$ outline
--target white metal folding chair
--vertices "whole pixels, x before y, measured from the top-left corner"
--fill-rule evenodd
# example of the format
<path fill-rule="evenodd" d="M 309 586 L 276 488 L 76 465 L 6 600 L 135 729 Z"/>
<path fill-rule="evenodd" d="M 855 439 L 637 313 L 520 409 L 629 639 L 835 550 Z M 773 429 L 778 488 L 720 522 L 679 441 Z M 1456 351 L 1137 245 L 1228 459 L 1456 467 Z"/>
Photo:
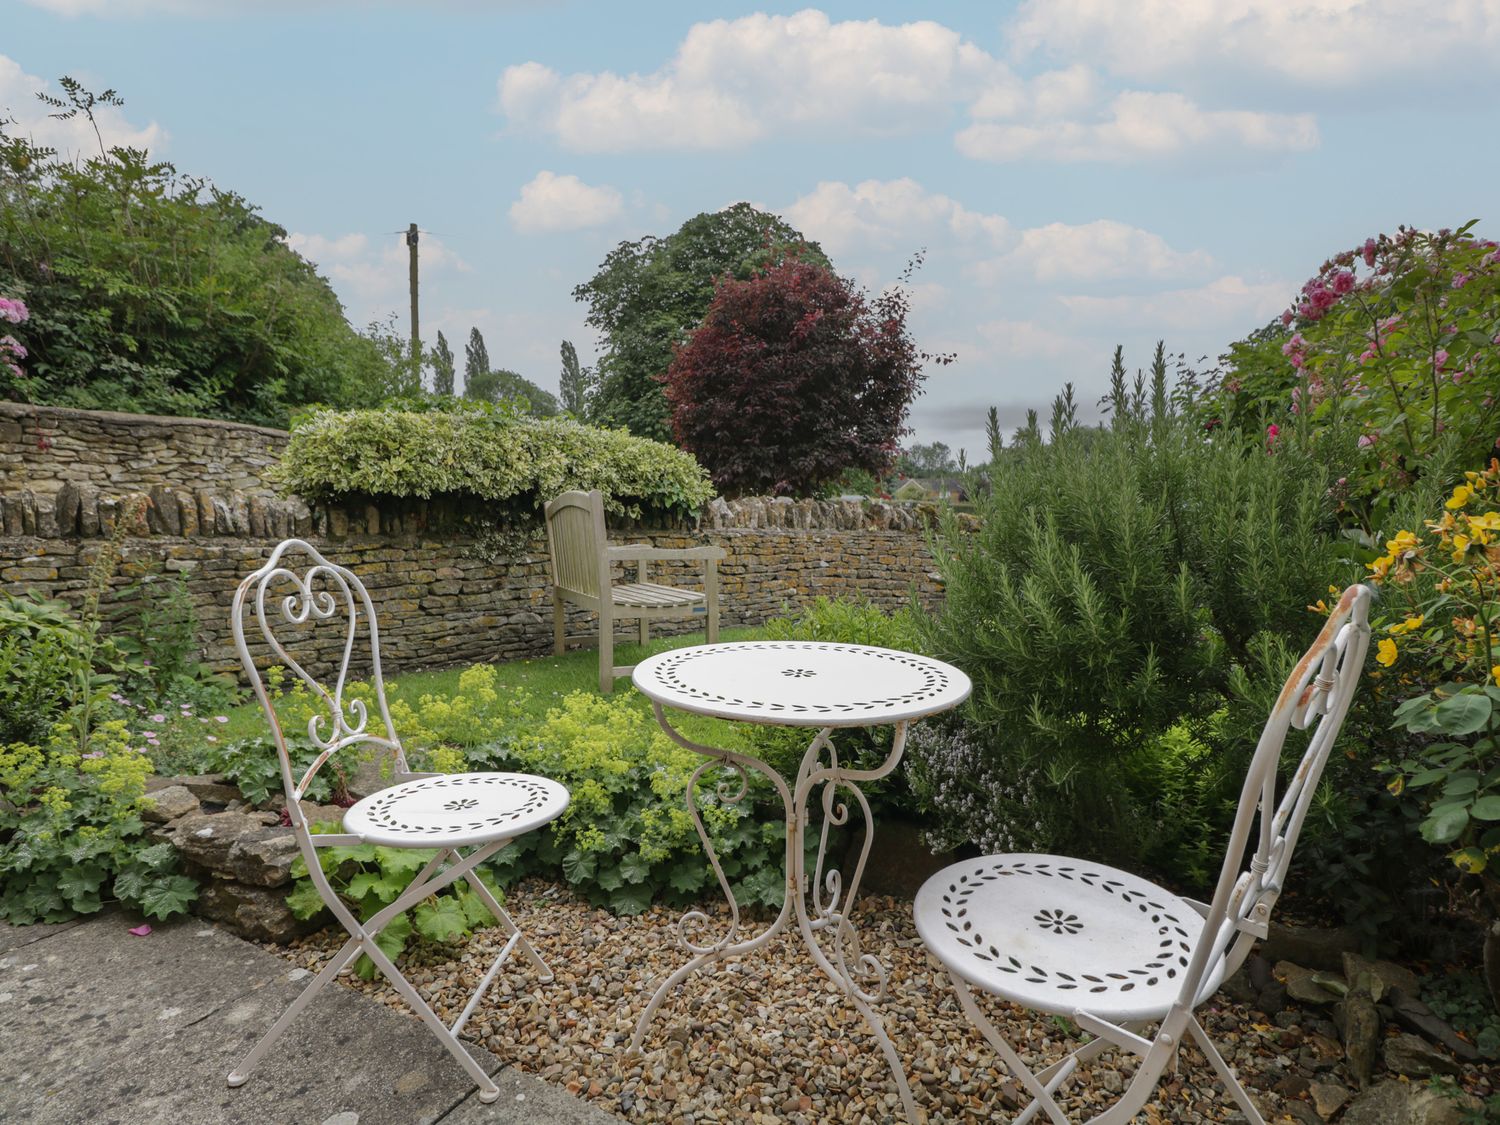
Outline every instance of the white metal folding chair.
<path fill-rule="evenodd" d="M 372 603 L 364 586 L 350 570 L 331 563 L 305 541 L 291 539 L 277 546 L 266 563 L 243 580 L 233 600 L 232 629 L 237 652 L 270 726 L 276 746 L 292 827 L 310 876 L 325 904 L 349 933 L 349 939 L 228 1077 L 230 1087 L 242 1085 L 260 1059 L 314 996 L 361 953 L 368 956 L 478 1085 L 480 1101 L 493 1102 L 500 1090 L 460 1043 L 457 1037 L 510 954 L 517 946 L 547 982 L 552 972 L 478 876 L 475 869 L 518 836 L 544 825 L 566 810 L 570 794 L 560 783 L 538 776 L 509 773 L 420 774 L 411 772 L 389 715 L 381 672 L 379 635 Z M 511 936 L 451 1026 L 444 1024 L 375 941 L 393 918 L 462 878 Z M 332 888 L 319 863 L 318 848 L 364 844 L 435 851 L 432 859 L 393 902 L 365 921 L 358 919 Z M 342 834 L 312 834 L 299 803 L 319 768 L 336 752 L 370 746 L 393 755 L 395 784 L 357 802 L 345 812 Z M 308 724 L 308 733 L 321 752 L 300 779 L 294 777 L 285 738 L 245 633 L 245 618 L 252 613 L 273 660 L 293 672 L 322 705 Z M 342 623 L 341 657 L 331 692 L 309 673 L 277 632 L 284 626 L 290 646 L 302 652 L 321 622 Z M 366 702 L 345 696 L 352 659 L 364 624 L 379 723 L 372 731 Z M 302 570 L 294 569 L 285 557 L 299 552 L 307 558 Z"/>
<path fill-rule="evenodd" d="M 1033 1099 L 1013 1124 L 1021 1125 L 1043 1111 L 1058 1125 L 1068 1122 L 1055 1096 L 1079 1065 L 1114 1047 L 1140 1056 L 1134 1078 L 1115 1105 L 1088 1120 L 1103 1125 L 1124 1125 L 1142 1108 L 1186 1037 L 1195 1041 L 1251 1125 L 1265 1125 L 1262 1117 L 1194 1013 L 1245 960 L 1255 939 L 1266 937 L 1270 913 L 1284 885 L 1290 859 L 1329 753 L 1350 705 L 1368 646 L 1367 587 L 1349 587 L 1312 646 L 1285 683 L 1252 758 L 1211 904 L 1185 899 L 1129 873 L 1097 863 L 1039 854 L 990 855 L 953 864 L 925 882 L 914 903 L 916 926 L 926 946 L 948 970 L 965 1011 Z M 1096 1038 L 1040 1071 L 1032 1071 L 975 1003 L 971 986 L 1032 1010 L 1067 1017 Z M 1314 728 L 1296 771 L 1277 800 L 1279 764 L 1289 727 Z"/>

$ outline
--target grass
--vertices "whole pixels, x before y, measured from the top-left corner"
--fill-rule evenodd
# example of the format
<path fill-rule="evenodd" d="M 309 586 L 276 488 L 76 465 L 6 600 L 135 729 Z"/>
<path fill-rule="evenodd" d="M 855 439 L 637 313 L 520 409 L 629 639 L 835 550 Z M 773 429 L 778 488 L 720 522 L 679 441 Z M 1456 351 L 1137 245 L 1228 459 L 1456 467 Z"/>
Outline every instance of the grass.
<path fill-rule="evenodd" d="M 496 664 L 499 676 L 498 688 L 525 692 L 527 714 L 540 718 L 572 691 L 598 692 L 598 652 L 591 648 L 567 652 L 561 656 L 548 656 Z M 453 696 L 465 666 L 426 671 L 414 671 L 385 677 L 388 701 L 405 700 L 414 707 L 423 695 Z M 673 722 L 687 737 L 731 748 L 740 745 L 736 724 L 678 713 Z M 226 712 L 229 722 L 217 733 L 227 741 L 264 736 L 267 724 L 258 703 L 253 700 Z M 616 643 L 615 658 L 618 663 L 634 664 L 656 653 L 703 642 L 701 632 L 656 640 L 646 646 Z M 613 697 L 650 711 L 649 701 L 633 688 L 628 678 L 617 679 Z M 756 640 L 765 636 L 761 630 L 750 628 L 721 629 L 720 641 Z"/>

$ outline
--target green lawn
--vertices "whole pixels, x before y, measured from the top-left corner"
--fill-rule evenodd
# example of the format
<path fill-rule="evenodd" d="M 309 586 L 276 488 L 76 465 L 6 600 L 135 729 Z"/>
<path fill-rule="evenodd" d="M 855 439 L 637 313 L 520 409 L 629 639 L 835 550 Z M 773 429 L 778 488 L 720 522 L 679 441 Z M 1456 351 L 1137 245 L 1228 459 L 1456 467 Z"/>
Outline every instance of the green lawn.
<path fill-rule="evenodd" d="M 540 717 L 568 693 L 579 690 L 597 692 L 597 651 L 591 648 L 566 652 L 562 657 L 549 656 L 498 664 L 499 688 L 524 689 L 527 695 L 527 711 Z M 457 691 L 462 667 L 387 675 L 386 682 L 388 700 L 403 699 L 414 706 L 423 695 L 454 695 Z M 739 745 L 735 724 L 680 714 L 674 722 L 687 736 L 722 746 Z M 252 700 L 226 713 L 230 721 L 218 733 L 229 741 L 263 735 L 267 729 L 259 704 Z M 632 665 L 652 654 L 703 642 L 701 632 L 655 641 L 646 646 L 616 643 L 615 662 Z M 634 689 L 628 678 L 617 679 L 613 698 L 629 701 L 649 712 L 649 702 Z M 764 633 L 754 628 L 721 629 L 720 640 L 730 641 L 762 639 Z"/>

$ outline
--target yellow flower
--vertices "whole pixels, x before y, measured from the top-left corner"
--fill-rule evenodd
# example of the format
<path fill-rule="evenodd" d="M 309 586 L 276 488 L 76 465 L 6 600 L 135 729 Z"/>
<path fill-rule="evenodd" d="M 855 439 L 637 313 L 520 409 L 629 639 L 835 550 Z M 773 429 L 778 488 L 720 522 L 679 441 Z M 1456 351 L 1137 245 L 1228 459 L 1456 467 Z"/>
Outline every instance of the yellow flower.
<path fill-rule="evenodd" d="M 1469 537 L 1462 534 L 1456 534 L 1451 541 L 1452 551 L 1452 558 L 1455 563 L 1462 563 L 1465 553 L 1470 545 L 1471 541 Z"/>
<path fill-rule="evenodd" d="M 1479 531 L 1500 532 L 1500 512 L 1492 510 L 1480 516 L 1469 516 L 1468 521 L 1471 532 Z"/>
<path fill-rule="evenodd" d="M 1394 558 L 1405 551 L 1413 549 L 1419 546 L 1419 541 L 1415 534 L 1408 530 L 1403 529 L 1390 539 L 1387 546 L 1387 552 L 1390 557 Z M 1500 518 L 1499 513 L 1496 518 Z"/>
<path fill-rule="evenodd" d="M 1387 631 L 1392 634 L 1410 633 L 1421 627 L 1425 619 L 1422 615 L 1409 617 L 1399 623 L 1389 626 Z"/>
<path fill-rule="evenodd" d="M 1376 660 L 1381 665 L 1388 668 L 1394 665 L 1398 657 L 1398 650 L 1395 641 L 1388 639 L 1383 639 L 1378 642 Z"/>
<path fill-rule="evenodd" d="M 1458 485 L 1454 490 L 1450 498 L 1445 505 L 1450 510 L 1459 510 L 1466 505 L 1472 494 L 1471 488 L 1465 485 Z"/>
<path fill-rule="evenodd" d="M 1491 675 L 1497 684 L 1500 684 L 1500 663 L 1491 668 Z"/>

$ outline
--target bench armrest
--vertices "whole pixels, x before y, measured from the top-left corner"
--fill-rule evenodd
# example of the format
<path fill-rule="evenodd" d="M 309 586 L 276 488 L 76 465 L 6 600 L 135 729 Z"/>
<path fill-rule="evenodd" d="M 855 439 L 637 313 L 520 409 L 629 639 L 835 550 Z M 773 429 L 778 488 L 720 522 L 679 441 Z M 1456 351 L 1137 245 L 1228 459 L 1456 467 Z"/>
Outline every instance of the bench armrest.
<path fill-rule="evenodd" d="M 723 547 L 709 546 L 675 549 L 628 545 L 606 547 L 606 558 L 612 560 L 721 560 L 727 557 L 727 552 Z"/>

